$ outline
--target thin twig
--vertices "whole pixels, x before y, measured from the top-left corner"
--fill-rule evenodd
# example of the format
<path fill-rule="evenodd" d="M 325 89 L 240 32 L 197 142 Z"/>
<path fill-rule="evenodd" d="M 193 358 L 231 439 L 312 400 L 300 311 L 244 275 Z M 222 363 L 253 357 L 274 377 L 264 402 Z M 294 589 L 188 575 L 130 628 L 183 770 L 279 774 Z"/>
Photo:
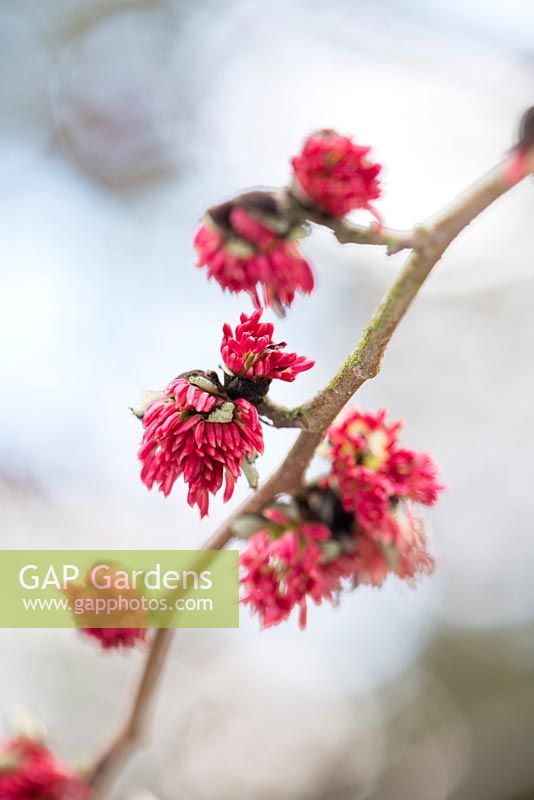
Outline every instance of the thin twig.
<path fill-rule="evenodd" d="M 360 244 L 385 246 L 387 254 L 391 255 L 409 249 L 424 249 L 428 235 L 424 227 L 417 227 L 409 231 L 402 231 L 389 228 L 374 222 L 367 226 L 356 225 L 343 217 L 333 217 L 305 204 L 295 193 L 295 188 L 282 190 L 277 199 L 288 215 L 294 222 L 303 224 L 310 222 L 330 229 L 341 244 Z"/>
<path fill-rule="evenodd" d="M 274 427 L 279 428 L 301 428 L 305 425 L 301 415 L 301 411 L 300 407 L 290 408 L 277 404 L 267 395 L 258 406 L 258 410 L 261 416 L 268 418 Z"/>
<path fill-rule="evenodd" d="M 148 717 L 151 709 L 151 700 L 157 690 L 174 630 L 167 628 L 161 628 L 156 631 L 152 640 L 150 646 L 137 689 L 133 698 L 132 704 L 128 718 L 122 730 L 96 763 L 88 777 L 88 781 L 92 788 L 96 798 L 100 797 L 113 776 L 139 743 L 142 738 L 147 726 Z"/>
<path fill-rule="evenodd" d="M 202 549 L 217 550 L 224 548 L 232 538 L 232 524 L 243 513 L 258 513 L 279 494 L 296 492 L 300 486 L 305 473 L 327 428 L 346 403 L 365 381 L 379 373 L 383 354 L 393 334 L 432 270 L 455 237 L 478 215 L 525 175 L 518 175 L 512 180 L 502 179 L 509 165 L 504 162 L 472 188 L 461 198 L 421 229 L 424 233 L 424 246 L 414 238 L 402 240 L 413 249 L 399 275 L 377 308 L 354 349 L 327 386 L 305 405 L 296 409 L 284 409 L 267 401 L 261 411 L 280 427 L 303 427 L 285 460 L 273 474 L 204 544 Z M 169 629 L 159 629 L 154 636 L 130 713 L 122 732 L 104 752 L 93 769 L 91 783 L 100 798 L 119 768 L 143 735 L 154 694 L 157 688 L 173 632 Z M 322 218 L 305 210 L 307 219 L 326 225 L 342 236 L 346 236 L 347 225 Z M 356 237 L 344 241 L 360 241 Z"/>

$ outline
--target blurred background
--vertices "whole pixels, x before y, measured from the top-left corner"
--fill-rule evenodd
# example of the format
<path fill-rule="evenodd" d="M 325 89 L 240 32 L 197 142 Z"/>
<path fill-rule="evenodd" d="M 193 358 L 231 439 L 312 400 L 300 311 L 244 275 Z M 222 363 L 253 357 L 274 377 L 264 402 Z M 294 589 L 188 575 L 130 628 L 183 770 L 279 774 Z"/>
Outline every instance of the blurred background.
<path fill-rule="evenodd" d="M 250 308 L 247 299 L 226 296 L 193 267 L 192 235 L 204 208 L 248 186 L 276 186 L 287 180 L 289 159 L 311 128 L 334 127 L 372 145 L 385 168 L 382 213 L 391 227 L 410 226 L 436 211 L 501 157 L 512 143 L 520 113 L 534 101 L 534 7 L 530 0 L 361 0 L 301 1 L 62 0 L 2 2 L 0 8 L 0 523 L 2 548 L 195 548 L 229 512 L 214 500 L 210 519 L 200 523 L 178 484 L 168 500 L 141 487 L 136 456 L 141 427 L 127 410 L 144 388 L 159 388 L 184 369 L 217 367 L 221 325 Z M 305 634 L 292 623 L 263 633 L 244 610 L 239 631 L 179 631 L 167 668 L 150 743 L 130 764 L 115 789 L 116 800 L 227 800 L 284 798 L 314 800 L 501 800 L 534 796 L 534 502 L 532 493 L 533 391 L 534 187 L 526 181 L 488 211 L 450 249 L 399 330 L 378 376 L 357 395 L 362 407 L 386 407 L 405 422 L 405 443 L 434 453 L 449 490 L 428 519 L 438 571 L 414 590 L 392 579 L 382 590 L 360 588 L 336 607 L 313 608 Z M 0 631 L 1 729 L 7 735 L 21 711 L 44 720 L 62 756 L 80 764 L 100 750 L 124 711 L 143 654 L 105 655 L 71 631 Z M 317 229 L 303 245 L 317 272 L 317 290 L 310 299 L 298 298 L 290 315 L 276 329 L 295 351 L 314 357 L 318 366 L 291 386 L 276 386 L 275 399 L 296 405 L 330 377 L 402 263 L 402 255 L 389 259 L 378 249 L 338 245 L 329 233 Z M 294 433 L 267 429 L 263 476 L 280 461 Z M 233 504 L 247 494 L 241 484 Z"/>

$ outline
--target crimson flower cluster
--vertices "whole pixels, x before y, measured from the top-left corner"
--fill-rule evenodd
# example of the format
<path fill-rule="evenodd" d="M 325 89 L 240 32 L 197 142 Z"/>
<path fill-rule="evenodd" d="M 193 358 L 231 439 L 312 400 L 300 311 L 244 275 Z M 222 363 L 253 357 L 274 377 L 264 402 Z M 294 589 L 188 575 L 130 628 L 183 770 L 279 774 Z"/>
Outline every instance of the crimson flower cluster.
<path fill-rule="evenodd" d="M 314 289 L 314 277 L 310 265 L 299 250 L 298 242 L 305 233 L 302 223 L 304 209 L 310 209 L 332 217 L 341 217 L 355 209 L 367 209 L 381 225 L 381 218 L 371 203 L 381 195 L 379 180 L 381 165 L 369 159 L 370 147 L 358 145 L 349 138 L 331 130 L 322 130 L 309 136 L 299 154 L 291 159 L 293 174 L 289 192 L 277 194 L 257 191 L 246 193 L 207 211 L 194 240 L 198 258 L 196 266 L 207 269 L 208 277 L 217 281 L 223 289 L 234 293 L 248 292 L 256 308 L 271 306 L 281 314 L 292 305 L 296 293 L 308 294 Z"/>
<path fill-rule="evenodd" d="M 252 607 L 259 615 L 264 627 L 276 624 L 287 618 L 295 606 L 299 607 L 299 622 L 302 628 L 306 625 L 307 599 L 311 599 L 318 604 L 324 599 L 332 599 L 335 586 L 323 570 L 324 554 L 321 545 L 331 539 L 331 531 L 325 524 L 318 521 L 307 522 L 290 506 L 278 505 L 265 510 L 260 526 L 265 526 L 253 534 L 247 547 L 241 556 L 242 582 L 244 588 L 243 603 Z"/>
<path fill-rule="evenodd" d="M 208 391 L 195 385 L 196 376 L 178 378 L 170 382 L 163 396 L 150 403 L 143 418 L 144 435 L 139 457 L 143 465 L 141 473 L 142 481 L 150 490 L 156 483 L 165 496 L 169 494 L 177 478 L 182 475 L 189 488 L 188 505 L 198 506 L 202 518 L 209 512 L 209 496 L 216 494 L 225 482 L 224 503 L 231 498 L 245 459 L 253 459 L 257 453 L 263 453 L 263 438 L 257 410 L 249 401 L 239 398 L 232 402 L 219 392 L 218 386 L 207 381 Z"/>
<path fill-rule="evenodd" d="M 148 405 L 143 417 L 144 434 L 139 456 L 142 463 L 141 478 L 149 489 L 156 484 L 166 496 L 180 476 L 188 486 L 188 503 L 198 506 L 202 517 L 208 512 L 210 497 L 224 487 L 224 502 L 231 498 L 236 480 L 243 471 L 254 486 L 253 460 L 263 452 L 263 439 L 258 412 L 273 380 L 291 381 L 314 364 L 310 359 L 286 351 L 284 343 L 275 342 L 273 325 L 262 321 L 261 306 L 269 306 L 282 315 L 298 293 L 309 294 L 315 286 L 312 269 L 297 247 L 307 219 L 339 218 L 356 209 L 368 210 L 381 225 L 381 219 L 372 204 L 380 195 L 380 165 L 372 160 L 369 148 L 331 130 L 322 130 L 309 135 L 300 153 L 291 159 L 292 179 L 286 190 L 249 192 L 208 210 L 194 240 L 199 265 L 227 291 L 249 293 L 257 310 L 250 317 L 243 313 L 235 329 L 225 324 L 221 348 L 224 376 L 222 383 L 216 373 L 190 372 L 178 377 Z M 383 411 L 374 414 L 351 411 L 334 424 L 327 434 L 330 471 L 321 481 L 304 487 L 286 503 L 277 502 L 260 515 L 236 520 L 234 532 L 250 539 L 241 559 L 243 601 L 259 614 L 264 627 L 283 621 L 298 606 L 300 626 L 306 625 L 307 601 L 334 600 L 345 585 L 381 585 L 390 573 L 409 580 L 434 569 L 422 525 L 413 504 L 432 505 L 441 489 L 431 457 L 402 447 L 398 443 L 400 423 L 389 424 Z"/>
<path fill-rule="evenodd" d="M 223 339 L 221 347 L 221 353 L 227 374 L 248 380 L 259 381 L 278 379 L 288 382 L 294 381 L 298 374 L 312 368 L 315 362 L 301 355 L 285 352 L 286 342 L 273 343 L 274 327 L 272 323 L 261 322 L 261 311 L 256 311 L 250 317 L 243 313 L 240 318 L 240 325 L 236 326 L 235 331 L 226 323 L 223 328 Z"/>
<path fill-rule="evenodd" d="M 380 218 L 370 202 L 380 197 L 380 187 L 378 179 L 382 166 L 369 160 L 370 147 L 358 145 L 349 138 L 331 130 L 322 130 L 311 135 L 306 141 L 300 154 L 291 160 L 294 173 L 293 189 L 305 202 L 334 217 L 340 217 L 355 209 L 365 209 L 371 212 L 380 223 Z"/>
<path fill-rule="evenodd" d="M 429 506 L 435 503 L 442 488 L 437 479 L 436 467 L 429 455 L 400 447 L 398 439 L 402 424 L 398 422 L 388 425 L 384 409 L 372 414 L 352 409 L 346 413 L 329 429 L 328 436 L 332 466 L 332 482 L 337 483 L 346 510 L 355 512 L 361 526 L 387 529 L 389 524 L 388 517 L 392 499 L 406 499 Z"/>
<path fill-rule="evenodd" d="M 272 342 L 273 325 L 261 322 L 261 312 L 256 312 L 250 318 L 243 314 L 234 334 L 230 325 L 224 325 L 222 351 L 225 368 L 224 386 L 220 383 L 216 373 L 193 372 L 174 379 L 162 394 L 150 403 L 143 416 L 143 438 L 139 456 L 142 463 L 141 479 L 150 490 L 156 484 L 165 495 L 169 494 L 176 480 L 182 476 L 188 487 L 188 503 L 199 508 L 202 517 L 208 513 L 210 496 L 216 494 L 224 484 L 224 503 L 231 498 L 237 478 L 264 448 L 262 430 L 256 406 L 264 396 L 272 379 L 293 380 L 298 373 L 313 366 L 313 362 L 295 354 L 284 352 L 284 345 Z"/>
<path fill-rule="evenodd" d="M 427 548 L 427 539 L 422 523 L 412 507 L 414 503 L 433 505 L 443 487 L 438 483 L 436 467 L 428 455 L 401 448 L 398 444 L 399 423 L 387 424 L 384 410 L 374 414 L 351 410 L 328 431 L 330 469 L 328 475 L 316 484 L 306 487 L 293 503 L 273 507 L 252 522 L 253 532 L 241 558 L 243 593 L 243 602 L 257 612 L 264 627 L 286 620 L 295 606 L 299 608 L 299 624 L 305 627 L 307 600 L 318 603 L 336 598 L 346 584 L 354 586 L 365 584 L 380 586 L 390 573 L 410 581 L 420 574 L 431 574 L 434 564 Z"/>
<path fill-rule="evenodd" d="M 5 800 L 88 800 L 92 795 L 89 786 L 71 771 L 59 764 L 42 742 L 26 737 L 19 737 L 7 743 L 0 751 L 0 799 Z"/>

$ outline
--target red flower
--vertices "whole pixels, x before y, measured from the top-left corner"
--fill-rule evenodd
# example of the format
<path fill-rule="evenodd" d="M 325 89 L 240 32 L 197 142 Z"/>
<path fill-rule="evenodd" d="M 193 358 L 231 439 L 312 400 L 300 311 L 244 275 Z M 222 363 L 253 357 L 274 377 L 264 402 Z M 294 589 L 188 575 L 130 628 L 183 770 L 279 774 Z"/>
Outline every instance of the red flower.
<path fill-rule="evenodd" d="M 355 513 L 360 525 L 366 528 L 383 529 L 388 537 L 392 534 L 388 523 L 390 501 L 393 491 L 390 481 L 382 471 L 389 463 L 392 452 L 396 444 L 400 423 L 388 425 L 385 420 L 386 413 L 383 409 L 375 414 L 349 410 L 341 419 L 332 425 L 328 432 L 328 440 L 331 446 L 332 474 L 337 481 L 345 509 Z"/>
<path fill-rule="evenodd" d="M 393 486 L 394 493 L 401 497 L 407 497 L 415 502 L 430 506 L 436 503 L 440 491 L 445 487 L 437 481 L 437 468 L 431 458 L 425 453 L 420 453 L 405 449 L 397 449 L 392 452 L 387 467 L 387 475 Z"/>
<path fill-rule="evenodd" d="M 429 456 L 397 447 L 401 423 L 387 423 L 384 409 L 372 414 L 349 409 L 328 431 L 332 468 L 330 474 L 317 483 L 303 487 L 293 504 L 278 504 L 264 511 L 262 516 L 246 515 L 235 523 L 235 535 L 250 536 L 249 543 L 241 557 L 245 593 L 242 601 L 258 613 L 264 626 L 274 625 L 286 619 L 296 605 L 300 610 L 299 620 L 301 627 L 305 627 L 307 599 L 319 604 L 324 600 L 334 601 L 347 583 L 353 587 L 364 584 L 380 587 L 389 575 L 397 575 L 401 580 L 412 581 L 420 574 L 430 574 L 435 566 L 427 547 L 427 538 L 421 522 L 412 509 L 413 501 L 429 505 L 435 502 L 442 487 L 437 483 L 435 466 Z"/>
<path fill-rule="evenodd" d="M 332 581 L 337 580 L 341 589 L 344 582 L 348 582 L 350 587 L 355 588 L 360 585 L 367 585 L 379 587 L 384 583 L 390 571 L 390 565 L 386 551 L 382 543 L 377 539 L 368 536 L 362 530 L 358 535 L 354 534 L 349 547 L 345 547 L 345 552 L 340 551 L 337 556 L 325 563 L 323 567 L 325 574 L 329 575 Z"/>
<path fill-rule="evenodd" d="M 224 503 L 230 499 L 244 460 L 263 452 L 263 437 L 256 407 L 241 397 L 230 403 L 213 385 L 214 393 L 193 386 L 194 377 L 186 378 L 180 377 L 170 383 L 164 395 L 156 399 L 149 405 L 143 418 L 144 435 L 139 455 L 142 464 L 141 479 L 149 489 L 156 483 L 165 496 L 169 494 L 177 478 L 181 476 L 189 486 L 188 504 L 197 505 L 203 517 L 209 509 L 209 496 L 218 493 L 225 479 Z"/>
<path fill-rule="evenodd" d="M 388 463 L 392 452 L 396 446 L 402 423 L 398 422 L 389 424 L 385 421 L 387 413 L 383 408 L 376 413 L 370 412 L 364 412 L 354 409 L 348 409 L 330 428 L 328 432 L 328 439 L 331 446 L 331 457 L 336 468 L 345 466 L 362 465 L 374 471 L 381 469 L 383 465 Z"/>
<path fill-rule="evenodd" d="M 307 139 L 299 156 L 294 157 L 291 161 L 294 172 L 296 195 L 326 213 L 337 217 L 342 216 L 354 209 L 365 209 L 370 211 L 380 223 L 380 217 L 371 205 L 371 201 L 377 199 L 381 194 L 378 179 L 382 166 L 367 160 L 371 147 L 357 145 L 349 137 L 343 136 L 332 130 L 323 130 L 313 134 Z"/>
<path fill-rule="evenodd" d="M 60 765 L 43 744 L 26 737 L 19 737 L 6 744 L 0 752 L 0 799 L 5 800 L 89 800 L 91 793 L 89 786 L 69 770 Z"/>
<path fill-rule="evenodd" d="M 375 531 L 382 530 L 385 534 L 391 533 L 389 524 L 390 512 L 391 485 L 382 476 L 363 466 L 355 465 L 350 469 L 337 474 L 339 486 L 343 496 L 343 505 L 346 510 L 354 513 L 360 525 L 365 529 Z M 326 478 L 325 486 L 330 482 Z"/>
<path fill-rule="evenodd" d="M 435 566 L 433 558 L 429 553 L 427 536 L 420 519 L 415 516 L 409 507 L 390 514 L 390 527 L 396 531 L 393 540 L 388 543 L 382 539 L 381 533 L 356 529 L 354 536 L 354 546 L 351 552 L 342 555 L 328 567 L 340 574 L 342 578 L 349 578 L 353 586 L 366 585 L 381 587 L 389 575 L 395 575 L 406 582 L 413 582 L 419 575 L 431 575 Z"/>
<path fill-rule="evenodd" d="M 381 587 L 389 575 L 395 575 L 405 581 L 413 581 L 418 575 L 431 575 L 434 569 L 434 561 L 427 548 L 428 544 L 426 534 L 420 520 L 408 509 L 400 513 L 390 513 L 389 526 L 394 533 L 393 539 L 388 543 L 383 540 L 381 531 L 366 530 L 355 528 L 352 548 L 323 566 L 323 570 L 333 578 L 337 576 L 340 581 L 348 579 L 353 586 L 364 585 Z"/>
<path fill-rule="evenodd" d="M 258 613 L 264 627 L 274 625 L 288 618 L 294 607 L 299 607 L 299 626 L 305 628 L 307 613 L 307 600 L 311 599 L 318 605 L 324 598 L 331 598 L 338 579 L 331 580 L 320 568 L 325 556 L 319 545 L 331 536 L 327 526 L 321 523 L 307 523 L 278 510 L 271 514 L 267 513 L 266 528 L 253 534 L 246 549 L 241 555 L 242 581 L 245 593 L 241 601 Z"/>
<path fill-rule="evenodd" d="M 386 538 L 391 536 L 391 529 L 388 523 L 390 506 L 400 498 L 405 498 L 427 505 L 434 505 L 443 486 L 438 482 L 436 467 L 429 455 L 398 447 L 398 435 L 402 423 L 387 424 L 385 410 L 372 414 L 350 410 L 328 431 L 328 439 L 331 446 L 332 474 L 337 482 L 346 509 L 355 513 L 360 525 L 367 528 L 382 529 Z"/>
<path fill-rule="evenodd" d="M 280 379 L 284 381 L 292 382 L 298 374 L 313 367 L 315 362 L 297 354 L 284 352 L 285 342 L 273 343 L 274 326 L 270 323 L 261 322 L 261 311 L 256 311 L 250 317 L 243 313 L 240 318 L 240 324 L 236 328 L 234 333 L 230 325 L 225 324 L 223 328 L 223 341 L 221 347 L 221 354 L 226 368 L 232 375 L 249 380 L 260 379 Z"/>
<path fill-rule="evenodd" d="M 412 581 L 420 574 L 431 574 L 435 565 L 427 550 L 427 539 L 422 525 L 405 503 L 388 509 L 379 529 L 362 527 L 355 516 L 343 510 L 341 498 L 330 486 L 323 485 L 302 496 L 299 507 L 277 505 L 264 511 L 263 517 L 244 519 L 242 530 L 254 530 L 241 557 L 243 594 L 242 601 L 258 614 L 264 628 L 287 620 L 294 608 L 298 606 L 300 627 L 305 628 L 308 599 L 318 605 L 324 601 L 335 602 L 346 585 L 353 588 L 361 584 L 381 586 L 389 575 L 397 575 L 401 580 Z M 388 539 L 384 535 L 384 529 L 389 532 Z"/>
<path fill-rule="evenodd" d="M 308 295 L 315 285 L 311 268 L 298 249 L 296 241 L 302 234 L 302 228 L 290 225 L 280 214 L 273 199 L 266 193 L 251 193 L 237 200 L 211 210 L 206 214 L 203 224 L 195 236 L 194 245 L 198 254 L 197 267 L 207 267 L 209 278 L 215 278 L 222 288 L 235 293 L 242 291 L 248 292 L 257 308 L 263 306 L 257 289 L 262 288 L 264 306 L 273 306 L 281 312 L 283 308 L 291 305 L 297 290 Z"/>

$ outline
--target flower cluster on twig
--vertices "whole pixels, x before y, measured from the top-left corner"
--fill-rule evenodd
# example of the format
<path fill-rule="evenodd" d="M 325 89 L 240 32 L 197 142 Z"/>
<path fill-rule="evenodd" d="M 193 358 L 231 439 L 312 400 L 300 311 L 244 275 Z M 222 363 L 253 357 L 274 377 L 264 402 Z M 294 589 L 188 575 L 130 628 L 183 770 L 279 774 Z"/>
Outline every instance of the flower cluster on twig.
<path fill-rule="evenodd" d="M 257 612 L 264 627 L 286 620 L 293 608 L 298 607 L 300 627 L 305 627 L 308 599 L 319 605 L 324 600 L 336 600 L 344 587 L 365 584 L 380 586 L 390 573 L 410 582 L 418 575 L 432 573 L 433 561 L 427 549 L 427 539 L 421 519 L 414 510 L 414 504 L 434 505 L 443 486 L 438 482 L 436 467 L 428 455 L 399 447 L 398 439 L 400 423 L 388 424 L 383 410 L 375 414 L 349 410 L 328 432 L 326 453 L 330 462 L 330 472 L 321 480 L 305 487 L 291 500 L 271 505 L 261 515 L 240 517 L 234 525 L 234 533 L 250 539 L 241 557 L 243 569 L 244 602 Z"/>

